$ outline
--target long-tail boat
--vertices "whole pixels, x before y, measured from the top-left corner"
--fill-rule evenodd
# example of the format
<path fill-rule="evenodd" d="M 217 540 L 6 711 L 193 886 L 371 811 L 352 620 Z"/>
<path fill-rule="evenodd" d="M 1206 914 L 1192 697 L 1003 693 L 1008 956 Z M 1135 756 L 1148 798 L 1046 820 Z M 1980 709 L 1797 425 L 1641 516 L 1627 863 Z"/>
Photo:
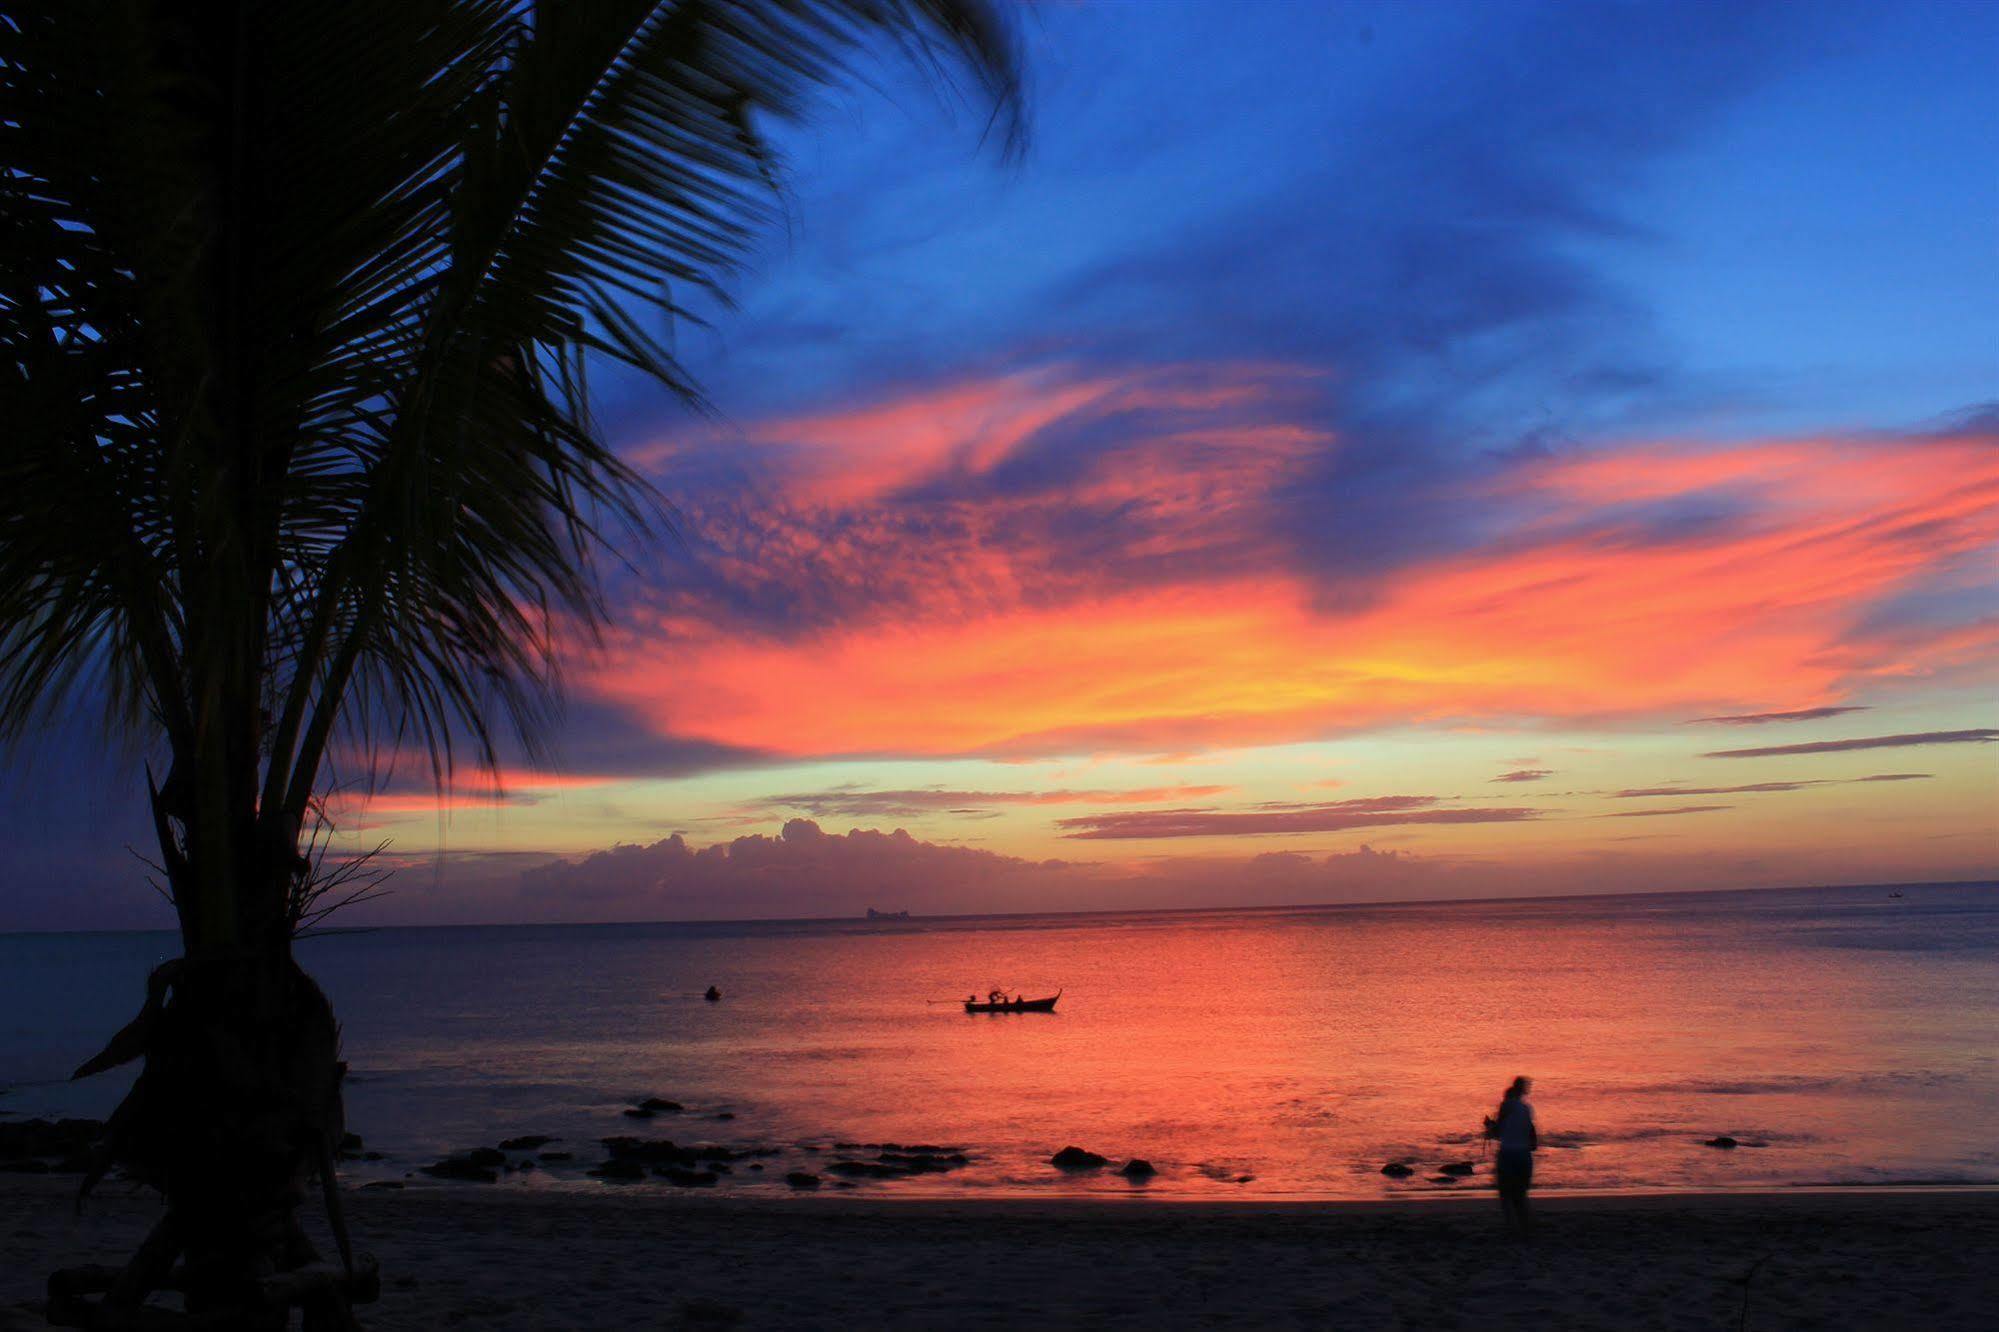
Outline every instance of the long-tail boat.
<path fill-rule="evenodd" d="M 973 1013 L 1053 1012 L 1062 992 L 1058 990 L 1055 996 L 1036 999 L 1004 999 L 981 1001 L 969 999 L 964 1004 L 965 1012 Z"/>

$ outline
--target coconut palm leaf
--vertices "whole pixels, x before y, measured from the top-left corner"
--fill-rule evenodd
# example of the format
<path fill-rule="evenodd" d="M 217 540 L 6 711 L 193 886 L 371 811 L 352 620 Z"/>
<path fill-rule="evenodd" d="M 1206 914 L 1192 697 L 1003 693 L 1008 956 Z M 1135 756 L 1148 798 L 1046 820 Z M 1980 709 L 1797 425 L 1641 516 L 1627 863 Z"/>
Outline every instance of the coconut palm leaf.
<path fill-rule="evenodd" d="M 592 559 L 662 516 L 658 498 L 607 449 L 590 418 L 587 369 L 605 361 L 640 371 L 692 406 L 702 401 L 667 337 L 687 291 L 719 294 L 774 214 L 777 168 L 760 128 L 793 115 L 884 38 L 1002 117 L 1001 137 L 1016 136 L 1017 79 L 1005 22 L 978 0 L 349 0 L 334 6 L 251 0 L 49 0 L 0 7 L 0 660 L 0 730 L 17 731 L 69 701 L 102 692 L 170 757 L 154 798 L 170 882 L 194 948 L 262 926 L 297 867 L 299 835 L 337 740 L 418 747 L 442 784 L 462 753 L 490 767 L 502 736 L 539 737 L 557 692 L 557 643 L 592 633 L 602 614 Z"/>

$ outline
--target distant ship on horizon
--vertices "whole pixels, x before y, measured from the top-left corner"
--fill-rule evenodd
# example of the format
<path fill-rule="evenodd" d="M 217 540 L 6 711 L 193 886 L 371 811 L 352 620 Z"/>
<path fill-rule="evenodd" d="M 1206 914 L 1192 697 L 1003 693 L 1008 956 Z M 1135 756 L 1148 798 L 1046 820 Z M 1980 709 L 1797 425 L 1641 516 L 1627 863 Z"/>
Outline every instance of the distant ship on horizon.
<path fill-rule="evenodd" d="M 910 918 L 909 910 L 891 911 L 880 911 L 870 906 L 866 911 L 866 919 L 871 921 L 880 920 L 905 920 Z"/>

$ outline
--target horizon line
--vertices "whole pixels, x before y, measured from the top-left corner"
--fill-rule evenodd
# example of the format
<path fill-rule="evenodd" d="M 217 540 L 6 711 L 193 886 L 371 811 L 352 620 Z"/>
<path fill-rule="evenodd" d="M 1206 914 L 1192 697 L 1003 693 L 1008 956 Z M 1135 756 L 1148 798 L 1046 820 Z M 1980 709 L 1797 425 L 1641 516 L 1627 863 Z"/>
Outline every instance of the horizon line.
<path fill-rule="evenodd" d="M 1876 888 L 1888 889 L 1966 887 L 1999 888 L 1999 877 L 1952 880 L 1901 880 L 1773 885 L 1727 888 L 1654 889 L 1592 893 L 1535 894 L 1309 903 L 1275 903 L 1189 907 L 1144 907 L 1059 911 L 976 912 L 886 917 L 890 921 L 951 922 L 994 920 L 1065 919 L 1105 916 L 1176 915 L 1317 911 L 1673 897 Z M 450 930 L 532 928 L 598 929 L 624 927 L 765 925 L 864 924 L 871 920 L 864 915 L 584 921 L 496 921 L 339 926 L 295 936 L 293 941 L 396 930 Z M 175 934 L 177 925 L 115 929 L 58 929 L 0 930 L 0 939 L 46 936 Z"/>

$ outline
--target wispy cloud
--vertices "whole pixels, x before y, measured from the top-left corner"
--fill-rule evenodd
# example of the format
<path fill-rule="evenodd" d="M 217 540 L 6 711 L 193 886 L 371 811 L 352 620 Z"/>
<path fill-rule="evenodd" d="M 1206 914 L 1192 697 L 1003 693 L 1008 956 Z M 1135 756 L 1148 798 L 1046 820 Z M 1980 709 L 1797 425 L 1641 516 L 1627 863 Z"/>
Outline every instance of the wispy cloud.
<path fill-rule="evenodd" d="M 1931 779 L 1933 774 L 1917 773 L 1889 773 L 1846 779 L 1811 779 L 1792 781 L 1777 781 L 1725 786 L 1700 787 L 1683 785 L 1625 789 L 1611 793 L 1612 798 L 1628 799 L 1633 798 L 1672 797 L 1794 792 L 1828 786 L 1872 782 L 1894 782 Z"/>
<path fill-rule="evenodd" d="M 773 795 L 756 802 L 766 807 L 800 809 L 819 816 L 846 816 L 915 817 L 928 812 L 969 813 L 1000 805 L 1145 804 L 1204 799 L 1232 793 L 1233 787 L 1218 785 L 1193 785 L 1149 788 L 1096 790 L 954 790 L 930 788 L 895 790 L 835 788 L 824 791 Z"/>
<path fill-rule="evenodd" d="M 1599 816 L 1609 818 L 1658 817 L 1724 811 L 1734 807 L 1727 805 L 1690 805 L 1669 808 L 1622 811 Z"/>
<path fill-rule="evenodd" d="M 1539 768 L 1524 768 L 1507 772 L 1489 780 L 1498 783 L 1520 783 L 1540 781 L 1552 775 L 1552 770 Z"/>
<path fill-rule="evenodd" d="M 1661 797 L 1709 796 L 1729 794 L 1790 792 L 1826 784 L 1819 781 L 1768 782 L 1729 786 L 1707 787 L 1674 786 L 1625 789 L 1612 793 L 1613 798 L 1623 799 Z"/>
<path fill-rule="evenodd" d="M 1760 725 L 1772 723 L 1813 721 L 1868 710 L 1864 705 L 1828 706 L 1794 710 L 1712 716 L 1691 719 L 1688 724 Z"/>
<path fill-rule="evenodd" d="M 1377 826 L 1521 822 L 1539 817 L 1542 811 L 1529 808 L 1435 808 L 1438 796 L 1389 796 L 1293 807 L 1235 810 L 1200 808 L 1106 813 L 1058 820 L 1065 837 L 1082 840 L 1108 840 L 1322 833 Z"/>
<path fill-rule="evenodd" d="M 1959 730 L 1912 733 L 1708 752 L 1702 756 L 1710 758 L 1748 758 L 1786 756 L 1961 743 L 1988 743 L 1999 739 L 1999 729 L 1978 728 Z"/>

